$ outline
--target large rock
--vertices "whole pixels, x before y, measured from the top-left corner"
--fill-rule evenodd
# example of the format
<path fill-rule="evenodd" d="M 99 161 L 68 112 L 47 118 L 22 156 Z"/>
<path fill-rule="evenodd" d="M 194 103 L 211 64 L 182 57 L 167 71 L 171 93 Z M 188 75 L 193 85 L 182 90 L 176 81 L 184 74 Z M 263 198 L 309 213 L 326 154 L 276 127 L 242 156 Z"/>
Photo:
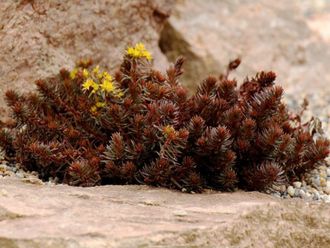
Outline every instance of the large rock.
<path fill-rule="evenodd" d="M 76 60 L 83 57 L 91 57 L 98 63 L 112 70 L 119 65 L 125 46 L 142 41 L 153 54 L 155 58 L 156 67 L 164 68 L 167 63 L 166 57 L 162 55 L 158 47 L 159 32 L 172 7 L 173 0 L 133 0 L 129 1 L 107 0 L 94 1 L 90 0 L 78 1 L 63 1 L 59 0 L 45 1 L 0 1 L 0 8 L 0 117 L 4 115 L 4 106 L 3 95 L 6 90 L 11 88 L 29 92 L 33 87 L 33 83 L 36 79 L 57 73 L 61 67 L 72 68 Z"/>
<path fill-rule="evenodd" d="M 218 193 L 209 191 L 204 194 L 188 194 L 144 186 L 105 186 L 89 188 L 72 187 L 65 185 L 52 186 L 28 184 L 13 178 L 0 178 L 0 247 L 7 248 L 62 248 L 71 247 L 78 248 L 149 247 L 298 247 L 330 247 L 330 204 L 311 203 L 300 200 L 281 200 L 264 194 L 253 192 Z"/>
<path fill-rule="evenodd" d="M 248 1 L 242 0 L 210 0 L 206 1 L 198 0 L 177 0 L 171 16 L 161 34 L 160 47 L 171 61 L 177 56 L 182 54 L 187 57 L 185 80 L 192 89 L 208 74 L 219 74 L 225 67 L 230 60 L 240 56 L 243 62 L 235 76 L 241 79 L 248 75 L 252 75 L 261 70 L 274 70 L 278 76 L 278 82 L 296 94 L 304 91 L 321 90 L 327 89 L 330 93 L 330 72 L 329 68 L 330 60 L 330 43 L 327 42 L 326 17 L 317 17 L 318 13 L 330 6 L 325 0 L 309 1 L 294 0 L 290 1 L 282 0 L 273 1 L 263 0 Z"/>

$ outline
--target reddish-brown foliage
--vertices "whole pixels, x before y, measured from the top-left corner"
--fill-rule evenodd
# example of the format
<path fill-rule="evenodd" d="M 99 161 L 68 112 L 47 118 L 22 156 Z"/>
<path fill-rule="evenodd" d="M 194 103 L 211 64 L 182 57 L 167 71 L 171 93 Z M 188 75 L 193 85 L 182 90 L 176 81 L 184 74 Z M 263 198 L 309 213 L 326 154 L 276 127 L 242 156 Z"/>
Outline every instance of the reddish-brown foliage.
<path fill-rule="evenodd" d="M 263 190 L 276 183 L 284 183 L 299 177 L 322 163 L 329 153 L 329 141 L 323 138 L 315 138 L 315 131 L 309 131 L 312 122 L 301 123 L 300 115 L 291 115 L 281 100 L 283 89 L 274 85 L 275 76 L 274 72 L 261 72 L 238 87 L 236 81 L 229 78 L 230 72 L 239 66 L 241 60 L 236 60 L 230 63 L 225 74 L 218 78 L 208 77 L 203 81 L 193 96 L 188 97 L 187 91 L 179 82 L 179 77 L 182 73 L 183 58 L 179 58 L 173 66 L 164 74 L 151 68 L 147 60 L 142 58 L 132 58 L 126 55 L 120 69 L 115 75 L 116 84 L 123 94 L 119 97 L 109 95 L 104 97 L 104 105 L 96 110 L 90 111 L 95 104 L 95 99 L 81 89 L 84 81 L 83 68 L 88 68 L 92 63 L 79 63 L 76 77 L 72 79 L 68 71 L 62 70 L 57 76 L 36 82 L 37 93 L 19 95 L 16 91 L 7 91 L 6 96 L 8 105 L 12 110 L 13 121 L 3 124 L 0 130 L 0 143 L 8 157 L 12 157 L 26 170 L 38 172 L 41 178 L 46 180 L 50 177 L 58 177 L 60 181 L 73 185 L 90 186 L 101 184 L 147 184 L 172 188 L 187 191 L 200 191 L 206 187 L 222 190 L 230 190 L 236 187 L 251 190 Z"/>

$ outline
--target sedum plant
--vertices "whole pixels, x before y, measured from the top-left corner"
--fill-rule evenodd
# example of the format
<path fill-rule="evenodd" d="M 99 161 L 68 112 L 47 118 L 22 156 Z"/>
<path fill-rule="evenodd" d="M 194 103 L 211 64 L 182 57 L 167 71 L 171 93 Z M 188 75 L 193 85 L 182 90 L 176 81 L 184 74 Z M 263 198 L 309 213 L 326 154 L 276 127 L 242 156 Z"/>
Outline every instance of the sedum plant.
<path fill-rule="evenodd" d="M 255 77 L 247 78 L 239 87 L 235 80 L 229 77 L 231 71 L 236 69 L 240 64 L 239 60 L 232 61 L 228 66 L 227 71 L 218 78 L 209 77 L 204 80 L 192 96 L 188 96 L 187 91 L 179 82 L 179 78 L 183 71 L 183 59 L 179 58 L 164 74 L 151 67 L 152 56 L 145 48 L 141 42 L 135 46 L 127 48 L 119 71 L 113 76 L 97 67 L 92 67 L 92 62 L 88 60 L 78 62 L 76 67 L 71 72 L 63 69 L 54 77 L 36 81 L 37 92 L 22 95 L 10 89 L 6 94 L 6 101 L 12 112 L 13 121 L 2 123 L 0 134 L 0 143 L 8 157 L 12 159 L 28 171 L 36 171 L 43 180 L 56 176 L 61 182 L 78 186 L 91 186 L 103 184 L 145 184 L 182 190 L 200 192 L 204 188 L 211 188 L 219 190 L 231 190 L 237 187 L 248 190 L 264 190 L 270 188 L 273 184 L 286 183 L 301 177 L 324 161 L 329 153 L 329 140 L 316 136 L 312 120 L 303 124 L 300 117 L 289 113 L 286 105 L 282 101 L 283 88 L 274 85 L 276 75 L 272 72 L 260 72 Z"/>

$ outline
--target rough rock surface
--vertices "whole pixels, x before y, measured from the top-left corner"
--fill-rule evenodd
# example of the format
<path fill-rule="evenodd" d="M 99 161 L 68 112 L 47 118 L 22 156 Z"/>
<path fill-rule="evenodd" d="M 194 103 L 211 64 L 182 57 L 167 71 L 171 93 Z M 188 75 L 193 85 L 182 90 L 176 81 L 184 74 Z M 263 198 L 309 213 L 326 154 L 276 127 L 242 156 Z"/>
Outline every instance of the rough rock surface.
<path fill-rule="evenodd" d="M 275 1 L 261 0 L 250 1 L 240 0 L 226 0 L 222 1 L 214 0 L 205 1 L 199 0 L 177 0 L 171 16 L 161 34 L 160 47 L 167 55 L 171 61 L 180 54 L 184 54 L 188 59 L 186 66 L 186 77 L 193 88 L 208 73 L 218 73 L 223 70 L 229 61 L 237 57 L 241 57 L 243 61 L 236 75 L 240 80 L 248 75 L 252 75 L 261 70 L 274 70 L 278 75 L 278 81 L 287 88 L 293 88 L 295 93 L 308 90 L 313 90 L 317 87 L 322 90 L 330 85 L 330 72 L 328 68 L 330 61 L 330 44 L 325 41 L 330 37 L 325 27 L 327 15 L 321 11 L 330 6 L 325 0 L 316 1 L 294 0 L 290 1 L 282 0 Z"/>
<path fill-rule="evenodd" d="M 51 186 L 30 184 L 10 177 L 0 179 L 0 247 L 30 247 L 56 248 L 77 247 L 91 248 L 114 247 L 295 247 L 330 247 L 330 218 L 329 214 L 330 204 L 308 202 L 300 200 L 279 200 L 268 195 L 254 192 L 219 193 L 209 192 L 202 194 L 188 194 L 143 186 L 107 186 L 88 188 L 81 188 L 62 185 Z"/>
<path fill-rule="evenodd" d="M 4 107 L 3 94 L 9 87 L 25 91 L 31 90 L 36 79 L 57 73 L 61 67 L 72 68 L 77 59 L 87 57 L 91 57 L 98 63 L 112 70 L 119 65 L 125 46 L 143 41 L 154 54 L 156 66 L 162 68 L 166 65 L 167 60 L 158 47 L 159 33 L 170 11 L 173 0 L 137 0 L 127 1 L 105 0 L 95 1 L 91 0 L 77 1 L 68 1 L 54 0 L 50 1 L 36 0 L 31 1 L 27 0 L 13 1 L 6 0 L 0 2 L 0 107 Z M 3 111 L 0 110 L 0 117 L 4 115 Z"/>

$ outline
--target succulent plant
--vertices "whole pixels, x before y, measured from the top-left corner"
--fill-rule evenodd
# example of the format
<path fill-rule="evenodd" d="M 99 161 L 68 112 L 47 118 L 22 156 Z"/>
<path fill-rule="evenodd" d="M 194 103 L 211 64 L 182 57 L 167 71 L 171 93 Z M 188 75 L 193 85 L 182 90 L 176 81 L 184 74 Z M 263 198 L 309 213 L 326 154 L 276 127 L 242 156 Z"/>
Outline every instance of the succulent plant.
<path fill-rule="evenodd" d="M 292 115 L 282 101 L 283 88 L 274 85 L 276 75 L 272 72 L 260 72 L 255 77 L 247 78 L 239 87 L 235 80 L 230 78 L 230 72 L 239 66 L 240 60 L 230 62 L 225 73 L 221 74 L 219 78 L 209 77 L 204 80 L 192 96 L 188 96 L 188 90 L 180 84 L 179 78 L 183 71 L 183 58 L 179 58 L 164 74 L 152 68 L 151 63 L 152 57 L 142 43 L 127 49 L 120 68 L 113 77 L 107 72 L 102 70 L 97 66 L 93 68 L 90 60 L 79 61 L 72 71 L 62 69 L 58 75 L 45 79 L 36 81 L 37 92 L 22 95 L 10 89 L 6 94 L 6 101 L 12 112 L 13 120 L 2 124 L 0 130 L 0 143 L 6 154 L 28 171 L 36 171 L 42 179 L 46 180 L 50 177 L 57 177 L 62 182 L 78 186 L 92 186 L 102 184 L 146 184 L 183 190 L 199 192 L 206 188 L 221 190 L 231 190 L 237 187 L 248 190 L 264 190 L 277 183 L 285 183 L 300 177 L 323 162 L 329 153 L 329 140 L 321 137 L 315 137 L 315 132 L 308 130 L 313 125 L 312 120 L 303 124 L 299 115 Z"/>

